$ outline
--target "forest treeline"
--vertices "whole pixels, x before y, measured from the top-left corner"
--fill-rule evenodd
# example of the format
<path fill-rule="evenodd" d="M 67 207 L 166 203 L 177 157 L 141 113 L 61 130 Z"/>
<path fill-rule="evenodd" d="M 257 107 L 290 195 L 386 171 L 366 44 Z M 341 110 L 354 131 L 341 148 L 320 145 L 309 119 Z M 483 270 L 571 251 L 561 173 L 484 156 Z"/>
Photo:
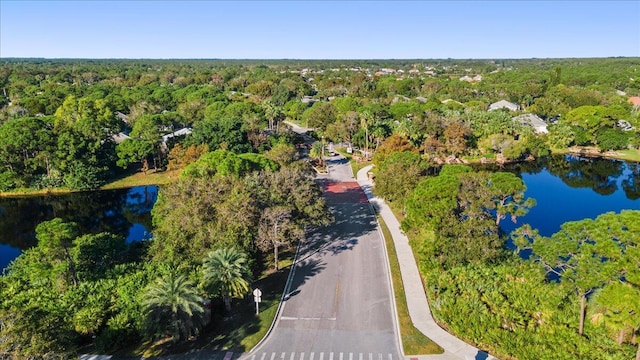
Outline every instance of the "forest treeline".
<path fill-rule="evenodd" d="M 595 59 L 339 61 L 75 60 L 3 59 L 0 64 L 0 190 L 61 187 L 89 190 L 134 170 L 182 170 L 178 180 L 161 188 L 153 214 L 153 240 L 130 244 L 111 234 L 80 234 L 75 224 L 54 220 L 40 224 L 36 230 L 38 244 L 15 260 L 0 281 L 0 352 L 26 357 L 46 354 L 63 358 L 91 343 L 100 353 L 166 338 L 177 342 L 197 336 L 209 318 L 205 299 L 223 303 L 227 311 L 269 263 L 277 271 L 279 252 L 303 238 L 305 226 L 325 224 L 332 220 L 307 165 L 296 160 L 301 139 L 287 129 L 284 119 L 313 127 L 317 138 L 353 147 L 358 157 L 372 157 L 376 167 L 376 193 L 405 210 L 404 229 L 411 237 L 435 316 L 452 332 L 502 358 L 628 358 L 634 355 L 638 329 L 637 258 L 638 211 L 630 211 L 566 225 L 551 238 L 539 237 L 533 228 L 521 227 L 513 236 L 520 251 L 531 254 L 527 262 L 505 248 L 506 236 L 499 231 L 500 222 L 514 220 L 536 204 L 534 199 L 525 199 L 523 181 L 510 173 L 475 171 L 462 165 L 440 165 L 483 159 L 487 161 L 520 161 L 577 145 L 601 151 L 636 151 L 640 146 L 640 115 L 633 99 L 640 94 L 637 78 L 639 58 Z M 513 118 L 526 112 L 538 115 L 548 127 L 548 134 Z M 512 102 L 515 110 L 488 108 L 500 100 Z M 321 156 L 323 143 L 316 143 L 309 155 Z"/>
<path fill-rule="evenodd" d="M 547 154 L 550 150 L 578 146 L 594 147 L 602 151 L 636 149 L 640 146 L 638 111 L 632 100 L 640 94 L 637 76 L 640 58 L 609 58 L 596 59 L 468 60 L 335 61 L 129 60 L 77 60 L 3 59 L 0 65 L 0 189 L 64 187 L 75 189 L 97 188 L 131 166 L 164 168 L 170 160 L 170 151 L 178 137 L 165 140 L 162 136 L 186 127 L 193 132 L 180 141 L 185 147 L 206 144 L 211 152 L 216 149 L 260 153 L 272 148 L 263 130 L 276 128 L 282 120 L 288 119 L 315 128 L 326 140 L 349 143 L 366 153 L 393 134 L 408 139 L 419 152 L 438 164 L 460 158 L 514 161 Z M 542 134 L 512 118 L 523 113 L 535 114 L 548 123 L 548 134 Z M 500 100 L 510 101 L 522 110 L 487 111 L 490 105 Z"/>

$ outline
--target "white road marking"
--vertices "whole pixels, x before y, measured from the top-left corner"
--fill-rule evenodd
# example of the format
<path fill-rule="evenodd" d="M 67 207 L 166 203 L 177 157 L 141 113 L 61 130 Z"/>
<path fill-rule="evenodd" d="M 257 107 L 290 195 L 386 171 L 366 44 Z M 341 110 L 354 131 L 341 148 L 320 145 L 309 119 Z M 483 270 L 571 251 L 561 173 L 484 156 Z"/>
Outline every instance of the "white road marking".
<path fill-rule="evenodd" d="M 270 360 L 274 360 L 276 355 L 276 354 L 274 351 L 271 356 Z"/>
<path fill-rule="evenodd" d="M 322 352 L 321 351 L 319 360 L 323 360 L 324 353 Z"/>
<path fill-rule="evenodd" d="M 304 353 L 303 351 L 300 355 L 300 360 L 303 360 L 304 358 Z"/>
<path fill-rule="evenodd" d="M 333 352 L 331 352 L 329 358 L 329 360 L 333 360 Z"/>
<path fill-rule="evenodd" d="M 310 355 L 310 360 L 314 360 L 314 352 L 311 352 Z"/>
<path fill-rule="evenodd" d="M 285 352 L 282 352 L 280 359 L 284 360 L 285 356 Z"/>
<path fill-rule="evenodd" d="M 339 360 L 343 360 L 343 354 L 341 351 L 339 358 Z"/>
<path fill-rule="evenodd" d="M 290 360 L 294 360 L 295 353 L 293 352 L 292 351 L 290 358 Z"/>
<path fill-rule="evenodd" d="M 266 353 L 263 353 L 261 359 L 259 360 L 264 360 L 266 355 Z"/>

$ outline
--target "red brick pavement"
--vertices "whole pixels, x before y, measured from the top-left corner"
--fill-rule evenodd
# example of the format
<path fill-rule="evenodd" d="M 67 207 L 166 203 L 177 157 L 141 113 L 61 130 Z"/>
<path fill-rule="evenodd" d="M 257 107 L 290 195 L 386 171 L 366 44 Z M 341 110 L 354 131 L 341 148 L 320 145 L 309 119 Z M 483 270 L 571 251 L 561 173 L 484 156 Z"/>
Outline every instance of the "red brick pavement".
<path fill-rule="evenodd" d="M 366 195 L 360 186 L 357 181 L 352 181 L 348 182 L 323 182 L 323 188 L 325 197 L 328 204 L 349 203 L 369 203 Z"/>

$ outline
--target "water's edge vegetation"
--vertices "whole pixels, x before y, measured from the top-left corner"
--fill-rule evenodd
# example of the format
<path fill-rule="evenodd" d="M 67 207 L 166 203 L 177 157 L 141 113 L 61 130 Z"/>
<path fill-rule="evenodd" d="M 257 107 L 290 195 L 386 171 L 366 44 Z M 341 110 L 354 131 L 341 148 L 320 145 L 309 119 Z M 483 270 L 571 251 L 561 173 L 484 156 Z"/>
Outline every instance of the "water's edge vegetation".
<path fill-rule="evenodd" d="M 556 151 L 587 151 L 588 155 L 638 158 L 640 143 L 640 112 L 634 99 L 640 95 L 640 82 L 632 80 L 640 66 L 640 58 L 605 59 L 304 61 L 225 61 L 4 59 L 0 61 L 0 186 L 3 195 L 79 191 L 153 183 L 162 185 L 148 223 L 155 237 L 143 242 L 128 242 L 119 232 L 85 231 L 75 222 L 55 217 L 36 226 L 33 246 L 12 263 L 0 280 L 0 352 L 16 358 L 35 356 L 66 358 L 80 352 L 154 354 L 178 351 L 195 338 L 212 337 L 208 346 L 248 350 L 242 340 L 259 332 L 256 318 L 231 331 L 225 318 L 241 317 L 237 306 L 257 279 L 283 272 L 282 253 L 304 236 L 305 226 L 330 223 L 331 217 L 305 158 L 320 166 L 327 142 L 342 146 L 354 162 L 374 162 L 377 194 L 404 210 L 403 228 L 410 236 L 436 317 L 455 334 L 505 359 L 629 358 L 636 352 L 638 325 L 637 290 L 637 210 L 565 224 L 555 235 L 543 236 L 525 225 L 514 232 L 510 249 L 499 223 L 522 217 L 535 205 L 521 179 L 511 172 L 475 169 L 461 164 L 514 163 L 545 157 Z M 288 130 L 284 119 L 313 128 L 305 137 Z M 177 298 L 185 305 L 178 312 L 170 312 Z M 601 179 L 603 170 L 595 167 L 589 175 Z M 624 185 L 635 195 L 638 181 Z M 514 250 L 533 255 L 524 261 Z M 606 180 L 596 191 L 610 191 Z M 278 222 L 278 233 L 267 231 Z"/>

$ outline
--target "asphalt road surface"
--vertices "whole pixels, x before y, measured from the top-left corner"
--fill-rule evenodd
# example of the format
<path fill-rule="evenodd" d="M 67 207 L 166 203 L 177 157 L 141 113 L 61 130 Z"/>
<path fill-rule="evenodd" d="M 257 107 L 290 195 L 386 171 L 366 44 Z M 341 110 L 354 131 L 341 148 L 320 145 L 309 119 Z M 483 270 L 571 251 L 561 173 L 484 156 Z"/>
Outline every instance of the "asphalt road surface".
<path fill-rule="evenodd" d="M 335 223 L 310 231 L 305 243 L 300 247 L 295 268 L 280 315 L 273 330 L 264 343 L 242 358 L 252 360 L 399 360 L 400 356 L 397 340 L 394 305 L 391 299 L 391 290 L 384 244 L 377 227 L 376 219 L 364 194 L 353 178 L 347 160 L 337 156 L 330 159 L 330 172 L 319 179 L 323 184 L 327 201 L 335 217 Z"/>

